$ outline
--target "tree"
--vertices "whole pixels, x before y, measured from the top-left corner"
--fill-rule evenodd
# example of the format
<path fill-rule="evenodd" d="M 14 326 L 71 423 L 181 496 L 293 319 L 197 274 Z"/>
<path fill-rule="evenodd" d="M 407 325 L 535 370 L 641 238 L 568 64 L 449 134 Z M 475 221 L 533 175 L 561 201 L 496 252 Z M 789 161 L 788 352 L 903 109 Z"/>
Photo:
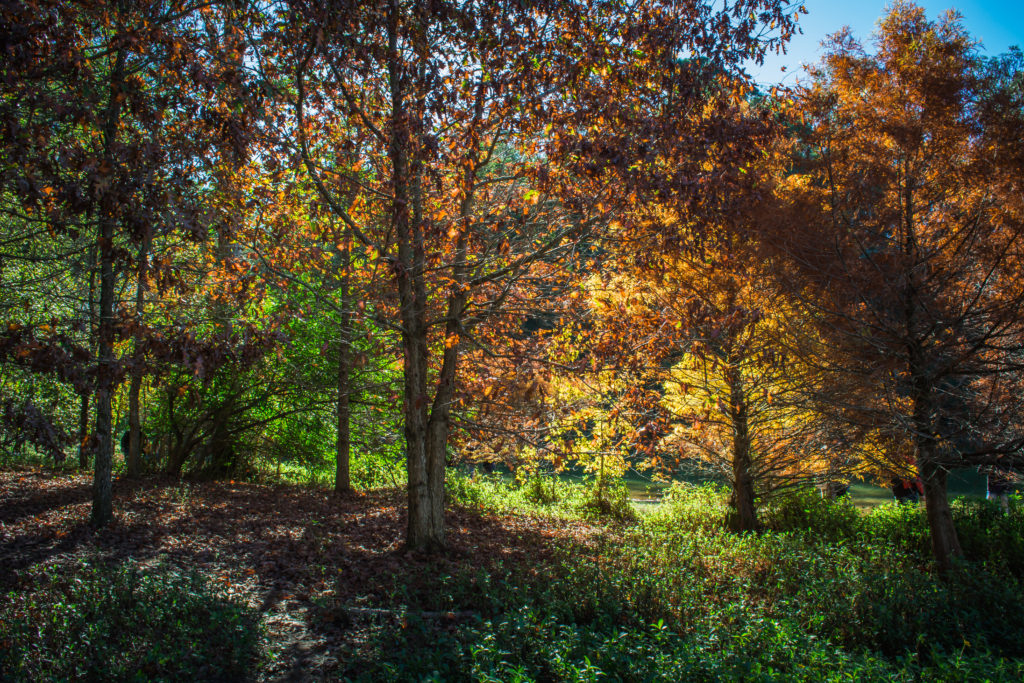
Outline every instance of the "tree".
<path fill-rule="evenodd" d="M 814 379 L 791 347 L 802 340 L 793 331 L 806 316 L 776 283 L 778 259 L 770 259 L 757 242 L 752 223 L 766 220 L 770 201 L 755 201 L 743 212 L 733 214 L 734 225 L 708 229 L 702 238 L 681 236 L 674 250 L 660 252 L 658 261 L 648 258 L 639 266 L 628 248 L 605 262 L 603 272 L 589 279 L 586 292 L 590 313 L 590 344 L 572 341 L 590 354 L 594 374 L 583 368 L 572 372 L 568 381 L 578 383 L 590 376 L 617 376 L 622 390 L 619 400 L 606 389 L 596 391 L 614 419 L 627 423 L 619 431 L 634 462 L 658 469 L 693 469 L 704 475 L 709 469 L 729 483 L 734 514 L 730 524 L 738 531 L 758 529 L 757 507 L 783 489 L 821 477 L 832 469 L 837 479 L 841 474 L 830 456 L 832 440 L 810 404 L 804 387 Z M 659 218 L 663 225 L 681 222 L 664 211 Z M 751 167 L 748 174 L 763 172 Z"/>
<path fill-rule="evenodd" d="M 597 192 L 574 185 L 581 171 L 596 177 L 610 164 L 623 173 L 649 149 L 682 141 L 670 124 L 705 101 L 684 70 L 660 71 L 685 51 L 731 68 L 743 57 L 758 57 L 765 47 L 757 33 L 760 24 L 776 23 L 787 36 L 793 25 L 783 2 L 745 0 L 723 9 L 702 1 L 644 3 L 640 6 L 542 1 L 524 3 L 498 0 L 479 3 L 393 1 L 352 5 L 294 1 L 289 41 L 300 46 L 291 59 L 295 95 L 298 147 L 323 201 L 348 226 L 354 239 L 386 261 L 397 294 L 404 366 L 403 410 L 409 483 L 409 548 L 435 551 L 444 545 L 444 474 L 461 353 L 477 328 L 502 309 L 510 294 L 541 263 L 555 263 L 594 222 L 609 213 L 599 199 L 613 194 L 607 181 Z M 342 120 L 362 164 L 373 169 L 370 185 L 319 164 L 314 121 Z M 358 221 L 341 198 L 354 189 L 375 219 Z M 654 116 L 644 116 L 646 95 L 667 89 L 674 95 Z M 628 156 L 614 153 L 612 143 L 631 146 Z M 617 126 L 624 136 L 601 144 Z M 658 137 L 672 130 L 671 143 Z"/>
<path fill-rule="evenodd" d="M 54 309 L 47 326 L 60 332 L 38 340 L 39 321 L 9 322 L 5 344 L 9 360 L 77 382 L 84 397 L 91 383 L 95 392 L 95 460 L 93 522 L 101 527 L 112 519 L 110 484 L 114 440 L 111 401 L 125 369 L 115 347 L 140 322 L 128 323 L 121 314 L 118 298 L 133 245 L 146 245 L 154 234 L 176 232 L 198 239 L 224 226 L 210 199 L 218 180 L 218 162 L 234 163 L 244 152 L 243 121 L 249 101 L 240 95 L 238 78 L 239 36 L 235 13 L 229 4 L 154 0 L 146 2 L 14 2 L 3 6 L 4 45 L 3 80 L 9 87 L 3 101 L 3 199 L 15 229 L 33 225 L 32 239 L 86 247 L 69 251 L 64 259 L 90 280 L 87 309 L 91 309 L 93 272 L 98 286 L 95 336 L 82 345 L 76 338 L 84 326 L 79 309 Z M 141 266 L 148 248 L 139 252 L 137 276 L 146 276 Z"/>
<path fill-rule="evenodd" d="M 290 152 L 279 136 L 265 140 L 264 164 L 274 170 L 262 175 L 251 192 L 260 199 L 261 210 L 248 221 L 241 240 L 265 291 L 267 307 L 291 318 L 281 331 L 285 342 L 278 347 L 278 362 L 288 366 L 291 380 L 309 396 L 309 419 L 324 413 L 325 393 L 333 394 L 334 452 L 334 491 L 339 496 L 353 491 L 351 466 L 354 446 L 364 445 L 365 455 L 371 442 L 391 426 L 389 422 L 369 415 L 380 411 L 393 400 L 394 333 L 376 321 L 390 317 L 388 302 L 377 302 L 380 286 L 379 266 L 356 246 L 348 228 L 320 203 L 303 169 L 288 170 L 279 160 Z M 362 217 L 357 206 L 349 206 L 350 215 Z M 332 163 L 328 159 L 318 160 L 321 168 Z"/>
<path fill-rule="evenodd" d="M 808 371 L 788 349 L 794 342 L 788 334 L 803 313 L 775 287 L 770 267 L 753 246 L 736 237 L 728 245 L 705 250 L 699 259 L 679 258 L 665 283 L 651 288 L 660 317 L 670 324 L 672 353 L 663 381 L 666 389 L 664 404 L 675 426 L 665 440 L 685 454 L 708 463 L 725 476 L 733 491 L 729 501 L 736 514 L 732 526 L 740 532 L 758 529 L 757 508 L 780 490 L 815 479 L 827 468 L 827 444 L 812 411 L 808 410 L 803 391 Z"/>
<path fill-rule="evenodd" d="M 994 94 L 971 41 L 953 12 L 930 22 L 920 7 L 898 1 L 882 21 L 870 55 L 845 31 L 833 37 L 811 83 L 800 90 L 796 113 L 806 121 L 808 155 L 782 188 L 795 212 L 786 233 L 774 238 L 804 277 L 793 279 L 810 288 L 807 300 L 829 345 L 814 360 L 830 378 L 836 400 L 832 409 L 882 443 L 910 443 L 924 486 L 934 559 L 944 571 L 962 554 L 947 500 L 946 482 L 948 470 L 971 465 L 1020 463 L 1024 443 L 1021 344 L 1024 339 L 1024 223 L 1021 203 L 1020 136 L 1005 127 L 1020 112 L 992 106 Z M 899 448 L 876 449 L 883 466 L 900 467 Z"/>

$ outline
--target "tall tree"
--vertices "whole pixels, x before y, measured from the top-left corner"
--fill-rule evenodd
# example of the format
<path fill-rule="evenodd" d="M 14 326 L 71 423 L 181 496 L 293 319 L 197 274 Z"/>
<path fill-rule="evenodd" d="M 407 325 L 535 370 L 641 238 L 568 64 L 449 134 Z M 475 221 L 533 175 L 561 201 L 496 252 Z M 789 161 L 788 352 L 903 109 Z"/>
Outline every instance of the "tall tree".
<path fill-rule="evenodd" d="M 764 51 L 759 28 L 773 21 L 786 33 L 793 27 L 784 2 L 742 0 L 725 8 L 699 0 L 629 4 L 493 0 L 476 3 L 397 0 L 354 4 L 295 0 L 291 36 L 302 35 L 301 47 L 292 57 L 298 140 L 304 162 L 324 201 L 348 225 L 355 239 L 387 261 L 397 294 L 404 363 L 403 405 L 409 494 L 408 547 L 434 551 L 444 546 L 444 474 L 461 353 L 477 327 L 502 309 L 511 292 L 540 264 L 557 262 L 594 220 L 608 214 L 600 199 L 611 193 L 606 179 L 583 195 L 573 179 L 590 165 L 598 172 L 610 163 L 627 171 L 644 146 L 655 149 L 672 123 L 705 100 L 682 70 L 660 71 L 686 53 L 729 68 Z M 343 118 L 374 181 L 361 187 L 362 200 L 375 208 L 373 222 L 358 221 L 339 198 L 357 179 L 327 174 L 313 151 L 315 122 Z M 621 140 L 633 148 L 624 156 L 597 140 L 615 127 L 629 128 Z M 655 116 L 645 116 L 645 97 L 654 91 L 660 100 L 666 89 L 674 94 Z M 542 200 L 546 191 L 561 196 L 564 209 Z M 570 174 L 555 172 L 562 161 Z M 686 136 L 673 135 L 673 146 Z"/>
<path fill-rule="evenodd" d="M 782 489 L 813 480 L 826 468 L 825 441 L 813 412 L 809 410 L 802 392 L 808 370 L 788 349 L 794 342 L 789 332 L 803 312 L 775 286 L 770 263 L 761 260 L 762 254 L 741 238 L 733 238 L 717 248 L 706 247 L 698 258 L 679 258 L 663 285 L 651 287 L 648 295 L 669 333 L 672 353 L 664 380 L 666 391 L 665 406 L 674 421 L 674 431 L 665 439 L 687 455 L 710 463 L 731 483 L 730 503 L 736 513 L 732 527 L 742 531 L 758 529 L 757 507 Z"/>
<path fill-rule="evenodd" d="M 799 97 L 799 112 L 809 129 L 805 140 L 812 152 L 799 172 L 789 177 L 783 191 L 793 198 L 797 213 L 779 242 L 812 286 L 809 300 L 829 344 L 816 360 L 841 391 L 832 409 L 873 434 L 876 442 L 909 443 L 924 485 L 934 558 L 946 570 L 962 553 L 948 504 L 946 482 L 950 469 L 981 464 L 1019 464 L 1024 443 L 1021 344 L 1024 339 L 1024 213 L 1021 205 L 1020 136 L 1008 133 L 1006 109 L 991 106 L 993 94 L 972 42 L 953 12 L 931 22 L 917 5 L 898 1 L 881 22 L 871 55 L 846 31 L 831 38 L 825 59 Z M 900 448 L 876 450 L 897 468 Z"/>
<path fill-rule="evenodd" d="M 219 160 L 235 161 L 244 146 L 242 119 L 247 105 L 238 80 L 238 29 L 234 11 L 227 4 L 154 0 L 145 2 L 13 2 L 2 8 L 6 55 L 2 69 L 7 89 L 2 106 L 4 200 L 22 223 L 44 228 L 34 238 L 92 242 L 82 251 L 94 254 L 99 289 L 95 356 L 66 334 L 82 325 L 75 312 L 54 311 L 56 324 L 66 333 L 42 343 L 33 338 L 37 323 L 7 329 L 8 357 L 38 369 L 95 383 L 95 460 L 93 522 L 101 526 L 112 519 L 110 487 L 113 450 L 112 396 L 125 371 L 115 347 L 131 326 L 122 317 L 119 298 L 131 252 L 151 235 L 176 231 L 198 239 L 221 224 L 208 199 L 218 176 L 216 165 Z M 92 272 L 80 264 L 78 272 Z"/>

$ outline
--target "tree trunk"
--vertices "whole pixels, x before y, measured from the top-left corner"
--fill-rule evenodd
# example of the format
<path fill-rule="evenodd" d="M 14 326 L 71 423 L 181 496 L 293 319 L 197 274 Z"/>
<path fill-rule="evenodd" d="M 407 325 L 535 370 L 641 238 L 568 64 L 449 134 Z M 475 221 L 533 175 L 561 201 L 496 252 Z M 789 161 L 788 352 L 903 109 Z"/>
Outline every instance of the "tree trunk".
<path fill-rule="evenodd" d="M 338 289 L 338 301 L 341 308 L 341 319 L 339 323 L 340 342 L 338 356 L 337 403 L 336 473 L 334 491 L 337 496 L 352 492 L 350 477 L 350 413 L 351 373 L 352 351 L 351 308 L 349 298 L 349 251 L 346 245 L 342 264 L 343 272 Z"/>
<path fill-rule="evenodd" d="M 438 381 L 438 385 L 430 415 L 427 455 L 428 483 L 431 502 L 431 525 L 442 546 L 444 537 L 444 524 L 445 494 L 444 490 L 447 447 L 450 428 L 451 405 L 454 399 L 455 379 L 458 360 L 457 318 L 465 304 L 464 296 L 455 295 L 449 303 L 449 317 L 446 327 L 446 345 Z"/>
<path fill-rule="evenodd" d="M 921 345 L 915 344 L 910 351 L 910 375 L 914 401 L 912 417 L 915 435 L 914 439 L 916 466 L 923 482 L 926 510 L 933 555 L 940 573 L 946 574 L 953 568 L 954 558 L 962 558 L 963 554 L 958 538 L 948 502 L 947 483 L 948 472 L 937 462 L 935 450 L 936 439 L 935 434 L 936 409 L 935 390 L 929 374 L 921 369 L 927 367 Z M 908 304 L 908 320 L 913 321 L 914 310 Z M 908 331 L 914 328 L 908 323 Z"/>
<path fill-rule="evenodd" d="M 188 452 L 182 444 L 178 444 L 169 448 L 168 461 L 165 471 L 167 475 L 177 478 L 181 477 L 182 470 L 184 462 L 187 456 Z"/>
<path fill-rule="evenodd" d="M 747 406 L 744 389 L 738 370 L 732 369 L 727 372 L 730 391 L 730 415 L 733 429 L 732 478 L 733 489 L 731 501 L 736 513 L 732 526 L 735 531 L 756 531 L 759 527 L 756 513 L 753 478 L 751 472 L 751 464 L 750 441 Z"/>
<path fill-rule="evenodd" d="M 166 388 L 167 410 L 167 420 L 166 445 L 164 451 L 167 461 L 165 465 L 164 472 L 169 475 L 179 478 L 184 458 L 181 454 L 184 450 L 183 445 L 185 439 L 175 421 L 175 404 L 178 393 L 174 386 L 167 384 Z"/>
<path fill-rule="evenodd" d="M 79 463 L 80 469 L 87 469 L 89 464 L 88 454 L 89 446 L 89 394 L 83 394 L 80 399 L 79 423 L 78 436 L 79 440 L 78 453 Z"/>
<path fill-rule="evenodd" d="M 452 406 L 455 396 L 456 380 L 460 348 L 461 320 L 468 301 L 468 291 L 465 286 L 469 274 L 468 251 L 470 220 L 474 199 L 474 188 L 477 170 L 473 164 L 466 166 L 463 179 L 465 194 L 460 209 L 460 228 L 455 247 L 455 265 L 452 274 L 447 305 L 443 356 L 436 391 L 429 416 L 427 454 L 427 471 L 431 510 L 431 525 L 439 548 L 444 544 L 445 483 L 447 459 L 447 447 L 450 431 Z M 419 180 L 421 173 L 414 173 L 416 200 L 413 205 L 417 224 L 422 221 L 422 204 Z M 483 115 L 484 89 L 480 86 L 473 120 L 478 123 Z"/>
<path fill-rule="evenodd" d="M 467 302 L 467 295 L 463 285 L 467 277 L 466 267 L 468 240 L 468 226 L 464 225 L 456 244 L 456 262 L 447 309 L 444 350 L 437 388 L 430 414 L 427 458 L 428 478 L 431 501 L 432 524 L 443 541 L 445 500 L 445 470 L 447 462 L 447 446 L 450 430 L 450 420 L 452 404 L 455 396 L 456 377 L 459 358 L 459 347 L 460 321 Z M 463 221 L 467 220 L 472 194 L 468 192 L 462 208 Z"/>
<path fill-rule="evenodd" d="M 403 390 L 403 409 L 408 479 L 408 520 L 406 545 L 408 549 L 423 552 L 436 552 L 444 547 L 444 528 L 437 526 L 428 474 L 428 351 L 425 309 L 426 297 L 424 277 L 425 256 L 421 216 L 411 217 L 410 205 L 416 190 L 410 187 L 413 173 L 410 168 L 411 139 L 409 118 L 412 114 L 407 106 L 401 56 L 398 49 L 399 16 L 401 11 L 397 2 L 392 2 L 389 12 L 388 43 L 388 72 L 393 122 L 389 144 L 394 195 L 391 220 L 398 247 L 398 256 L 395 268 L 399 294 L 402 344 L 404 359 Z"/>
<path fill-rule="evenodd" d="M 103 527 L 112 520 L 111 476 L 113 451 L 111 398 L 114 388 L 114 306 L 115 282 L 113 238 L 116 221 L 116 192 L 109 189 L 101 197 L 98 241 L 100 266 L 100 321 L 98 337 L 98 357 L 96 383 L 96 430 L 97 445 L 94 470 L 92 522 L 95 527 Z M 126 52 L 124 48 L 118 48 L 111 76 L 110 98 L 104 126 L 104 157 L 112 175 L 115 164 L 113 149 L 121 108 L 120 93 L 125 70 Z"/>
<path fill-rule="evenodd" d="M 92 244 L 89 250 L 88 262 L 89 284 L 85 311 L 87 343 L 90 350 L 97 334 L 96 293 L 96 283 L 97 243 Z M 93 447 L 89 429 L 89 416 L 90 393 L 81 395 L 81 400 L 79 416 L 79 434 L 79 465 L 82 470 L 89 468 L 89 454 Z"/>
<path fill-rule="evenodd" d="M 960 545 L 948 501 L 947 486 L 947 471 L 928 460 L 919 450 L 919 469 L 924 485 L 926 510 L 930 533 L 933 556 L 941 573 L 947 573 L 952 570 L 955 558 L 963 558 L 963 552 Z"/>
<path fill-rule="evenodd" d="M 403 404 L 405 419 L 406 452 L 408 475 L 408 508 L 407 547 L 412 550 L 432 552 L 441 548 L 444 544 L 443 529 L 437 529 L 431 507 L 431 493 L 428 481 L 427 456 L 428 427 L 427 420 L 425 382 L 420 380 L 426 375 L 425 359 L 425 344 L 418 344 L 414 338 L 403 343 L 406 359 Z"/>
<path fill-rule="evenodd" d="M 140 248 L 135 303 L 135 329 L 133 344 L 133 360 L 132 375 L 129 393 L 129 451 L 126 455 L 127 477 L 136 478 L 140 472 L 142 441 L 140 397 L 143 374 L 142 368 L 143 356 L 141 350 L 141 327 L 144 305 L 144 293 L 147 262 L 150 244 L 148 229 Z"/>

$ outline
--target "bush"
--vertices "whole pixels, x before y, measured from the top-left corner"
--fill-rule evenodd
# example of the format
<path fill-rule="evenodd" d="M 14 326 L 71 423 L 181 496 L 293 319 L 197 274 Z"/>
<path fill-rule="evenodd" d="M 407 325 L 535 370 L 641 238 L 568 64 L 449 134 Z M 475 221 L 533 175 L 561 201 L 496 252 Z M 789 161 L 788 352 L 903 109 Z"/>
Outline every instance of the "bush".
<path fill-rule="evenodd" d="M 621 482 L 606 484 L 600 490 L 592 479 L 579 482 L 566 481 L 556 476 L 534 475 L 518 483 L 510 482 L 498 475 L 471 475 L 455 470 L 448 470 L 446 477 L 446 494 L 449 502 L 467 507 L 482 508 L 497 512 L 514 512 L 566 518 L 608 518 L 623 522 L 635 521 L 638 517 L 629 498 L 628 488 Z"/>
<path fill-rule="evenodd" d="M 965 563 L 953 577 L 939 577 L 932 568 L 924 507 L 885 504 L 864 515 L 846 501 L 825 501 L 814 491 L 794 491 L 765 506 L 761 534 L 732 534 L 725 529 L 727 491 L 717 487 L 675 484 L 658 508 L 635 524 L 598 539 L 583 552 L 569 548 L 529 572 L 475 579 L 475 591 L 445 586 L 454 601 L 443 609 L 471 608 L 480 618 L 450 630 L 410 620 L 407 627 L 384 632 L 372 664 L 363 660 L 347 673 L 370 680 L 385 678 L 484 681 L 572 680 L 926 681 L 1024 681 L 1024 587 L 1008 563 L 1017 561 L 1022 535 L 1020 518 L 984 501 L 955 501 L 952 508 L 965 550 L 980 561 Z M 529 511 L 585 510 L 589 489 L 559 483 L 557 503 L 530 502 L 529 486 L 512 487 L 495 479 L 475 479 L 455 486 L 461 498 L 486 507 L 498 505 Z"/>
<path fill-rule="evenodd" d="M 394 448 L 377 451 L 361 451 L 354 454 L 350 464 L 351 470 L 350 474 L 352 483 L 355 488 L 365 490 L 385 488 L 397 488 L 402 486 L 408 481 L 403 452 L 396 452 Z M 333 471 L 330 480 L 333 485 Z"/>
<path fill-rule="evenodd" d="M 861 543 L 884 549 L 889 553 L 912 557 L 926 562 L 931 557 L 930 536 L 924 506 L 891 503 L 877 507 L 864 517 Z"/>
<path fill-rule="evenodd" d="M 563 498 L 564 492 L 560 490 L 558 479 L 556 475 L 545 476 L 539 473 L 532 475 L 523 485 L 522 489 L 525 499 L 532 503 L 540 505 L 549 505 L 560 502 Z"/>
<path fill-rule="evenodd" d="M 445 488 L 447 503 L 468 507 L 479 508 L 483 507 L 496 511 L 505 511 L 515 506 L 513 491 L 509 484 L 501 479 L 498 475 L 470 475 L 456 469 L 450 469 L 446 471 Z"/>
<path fill-rule="evenodd" d="M 646 528 L 679 533 L 685 532 L 700 533 L 717 533 L 726 529 L 726 521 L 729 510 L 727 503 L 728 489 L 711 483 L 699 486 L 683 482 L 674 482 L 663 494 L 661 505 L 646 518 L 645 523 Z"/>
<path fill-rule="evenodd" d="M 621 522 L 630 522 L 637 520 L 637 514 L 630 501 L 628 487 L 622 482 L 606 482 L 602 485 L 594 482 L 582 485 L 586 487 L 576 507 L 584 517 L 599 518 L 609 518 Z"/>
<path fill-rule="evenodd" d="M 814 488 L 799 488 L 783 492 L 761 510 L 761 519 L 765 529 L 783 532 L 788 531 L 809 532 L 811 537 L 830 542 L 852 539 L 860 532 L 862 524 L 862 516 L 853 505 L 848 496 L 832 500 L 825 498 Z"/>
<path fill-rule="evenodd" d="M 114 565 L 84 562 L 72 567 L 50 568 L 36 578 L 29 590 L 9 594 L 6 606 L 0 608 L 0 679 L 32 681 L 83 680 L 239 680 L 248 676 L 257 658 L 261 629 L 258 613 L 225 597 L 194 573 L 183 573 L 170 567 L 143 568 L 131 561 Z"/>
<path fill-rule="evenodd" d="M 668 538 L 660 536 L 630 538 L 628 546 L 607 544 L 595 550 L 601 565 L 566 554 L 555 566 L 544 568 L 544 582 L 513 585 L 487 594 L 500 599 L 478 619 L 451 630 L 422 619 L 409 618 L 398 628 L 381 631 L 373 658 L 351 662 L 347 675 L 360 680 L 526 681 L 611 680 L 766 681 L 1019 680 L 1024 671 L 1019 655 L 1019 628 L 1012 624 L 1002 636 L 995 624 L 972 618 L 999 613 L 992 601 L 982 600 L 976 614 L 965 599 L 978 593 L 977 581 L 952 590 L 925 572 L 888 577 L 863 571 L 872 567 L 849 550 L 822 546 L 823 554 L 807 553 L 802 539 L 795 535 L 736 536 L 722 533 L 660 553 Z M 1019 594 L 1018 586 L 987 584 L 995 600 Z M 730 569 L 730 574 L 700 572 L 703 562 L 712 562 L 715 570 Z M 676 613 L 663 620 L 657 613 Z"/>
<path fill-rule="evenodd" d="M 979 499 L 957 498 L 951 504 L 954 520 L 965 556 L 976 562 L 983 563 L 994 571 L 1011 574 L 1019 579 L 1024 579 L 1024 511 L 1021 507 L 1019 496 L 1015 496 L 1009 514 L 1004 514 L 998 502 Z"/>

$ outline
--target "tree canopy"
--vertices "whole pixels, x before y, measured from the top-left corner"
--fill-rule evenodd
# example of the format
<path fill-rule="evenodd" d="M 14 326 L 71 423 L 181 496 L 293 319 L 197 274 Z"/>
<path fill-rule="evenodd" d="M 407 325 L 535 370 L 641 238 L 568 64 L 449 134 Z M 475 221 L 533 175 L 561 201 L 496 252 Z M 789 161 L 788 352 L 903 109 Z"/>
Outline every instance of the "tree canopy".
<path fill-rule="evenodd" d="M 734 529 L 760 529 L 759 510 L 779 492 L 811 483 L 827 488 L 856 476 L 922 478 L 935 560 L 946 570 L 962 552 L 947 499 L 947 473 L 966 466 L 1011 471 L 1024 460 L 1024 174 L 1024 64 L 1019 51 L 985 60 L 954 12 L 932 19 L 911 2 L 895 2 L 867 45 L 845 30 L 829 39 L 823 61 L 796 87 L 763 91 L 743 71 L 794 35 L 803 6 L 787 0 L 607 0 L 371 0 L 75 2 L 16 0 L 0 8 L 0 314 L 0 419 L 7 448 L 60 461 L 77 444 L 80 467 L 94 470 L 93 524 L 112 521 L 111 471 L 220 477 L 304 468 L 328 472 L 339 497 L 365 487 L 405 485 L 408 549 L 431 554 L 446 549 L 446 472 L 459 465 L 491 463 L 524 473 L 572 469 L 605 480 L 633 468 L 655 477 L 709 471 L 730 487 Z"/>

